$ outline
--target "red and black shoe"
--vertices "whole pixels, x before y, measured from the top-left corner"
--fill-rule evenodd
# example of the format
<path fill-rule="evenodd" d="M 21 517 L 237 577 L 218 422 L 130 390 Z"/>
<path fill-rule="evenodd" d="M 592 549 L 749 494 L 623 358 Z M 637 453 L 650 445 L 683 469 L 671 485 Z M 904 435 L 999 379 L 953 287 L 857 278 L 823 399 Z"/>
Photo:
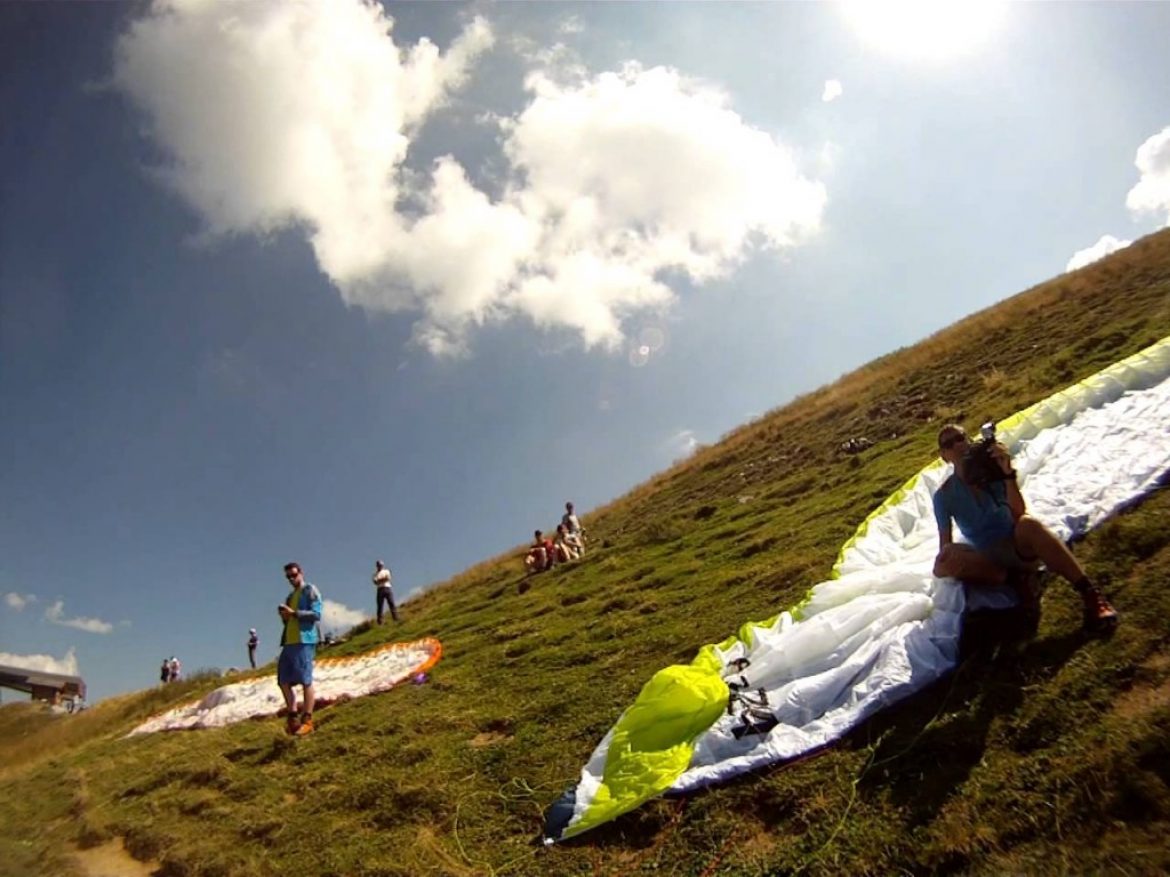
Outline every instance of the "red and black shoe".
<path fill-rule="evenodd" d="M 277 713 L 277 718 L 286 718 L 285 727 L 286 732 L 290 735 L 295 735 L 300 727 L 301 721 L 300 713 L 292 712 L 291 714 L 287 708 L 281 708 Z"/>
<path fill-rule="evenodd" d="M 1085 631 L 1092 633 L 1100 633 L 1112 631 L 1117 625 L 1119 621 L 1119 614 L 1099 590 L 1095 587 L 1090 586 L 1081 592 L 1084 607 L 1083 624 Z"/>

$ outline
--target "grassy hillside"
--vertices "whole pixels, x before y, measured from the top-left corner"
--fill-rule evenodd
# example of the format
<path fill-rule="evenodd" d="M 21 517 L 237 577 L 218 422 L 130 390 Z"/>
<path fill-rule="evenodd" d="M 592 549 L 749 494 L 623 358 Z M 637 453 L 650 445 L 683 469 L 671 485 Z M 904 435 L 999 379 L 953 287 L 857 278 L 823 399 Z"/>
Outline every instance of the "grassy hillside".
<path fill-rule="evenodd" d="M 690 660 L 701 645 L 722 640 L 745 620 L 769 617 L 826 577 L 839 547 L 871 509 L 933 456 L 933 437 L 943 421 L 1001 418 L 1170 333 L 1170 235 L 1167 230 L 1092 266 L 1034 288 L 762 417 L 586 517 L 594 547 L 583 561 L 523 581 L 518 550 L 480 564 L 406 604 L 403 625 L 364 630 L 334 653 L 360 652 L 387 639 L 441 638 L 446 652 L 429 681 L 320 711 L 317 735 L 295 740 L 282 735 L 275 719 L 221 729 L 122 739 L 136 721 L 215 686 L 206 679 L 113 699 L 77 716 L 49 718 L 22 704 L 0 709 L 0 870 L 7 874 L 81 874 L 70 851 L 122 838 L 135 857 L 154 860 L 163 875 L 385 875 L 995 873 L 1163 872 L 1170 863 L 1170 498 L 1162 491 L 1093 534 L 1075 550 L 1125 616 L 1112 640 L 1085 640 L 1079 633 L 1079 604 L 1061 583 L 1048 589 L 1039 633 L 1020 646 L 974 656 L 938 685 L 866 724 L 836 748 L 811 761 L 759 773 L 680 800 L 658 800 L 571 843 L 546 850 L 534 844 L 543 809 L 572 783 L 593 748 L 655 670 Z M 875 443 L 858 456 L 841 452 L 840 444 L 858 436 Z"/>

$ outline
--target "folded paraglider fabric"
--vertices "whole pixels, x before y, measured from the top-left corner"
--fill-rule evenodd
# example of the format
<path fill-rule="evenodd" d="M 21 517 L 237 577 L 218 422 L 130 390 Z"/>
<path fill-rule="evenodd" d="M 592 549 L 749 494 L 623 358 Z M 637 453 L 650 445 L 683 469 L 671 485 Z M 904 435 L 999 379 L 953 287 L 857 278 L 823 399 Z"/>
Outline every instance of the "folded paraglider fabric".
<path fill-rule="evenodd" d="M 594 751 L 577 783 L 546 813 L 545 840 L 549 843 L 578 835 L 664 793 L 682 793 L 762 767 L 799 758 L 833 743 L 868 717 L 936 681 L 956 666 L 962 618 L 967 609 L 1011 605 L 1015 598 L 1008 590 L 966 590 L 955 580 L 934 578 L 931 571 L 938 544 L 931 496 L 952 469 L 939 460 L 920 471 L 871 514 L 841 550 L 830 579 L 812 588 L 801 603 L 761 623 L 748 622 L 724 642 L 703 647 L 690 665 L 666 668 L 655 675 Z M 1003 421 L 998 435 L 1012 453 L 1030 513 L 1067 540 L 1079 536 L 1151 488 L 1170 465 L 1170 342 L 1170 337 Z"/>
<path fill-rule="evenodd" d="M 354 698 L 387 690 L 403 681 L 428 671 L 441 658 L 442 646 L 438 639 L 428 638 L 406 643 L 393 643 L 353 656 L 319 658 L 315 663 L 314 682 L 317 704 L 323 706 L 342 699 Z M 218 688 L 198 701 L 180 706 L 153 717 L 134 728 L 129 735 L 150 733 L 158 731 L 220 727 L 247 719 L 275 714 L 285 705 L 273 673 Z"/>

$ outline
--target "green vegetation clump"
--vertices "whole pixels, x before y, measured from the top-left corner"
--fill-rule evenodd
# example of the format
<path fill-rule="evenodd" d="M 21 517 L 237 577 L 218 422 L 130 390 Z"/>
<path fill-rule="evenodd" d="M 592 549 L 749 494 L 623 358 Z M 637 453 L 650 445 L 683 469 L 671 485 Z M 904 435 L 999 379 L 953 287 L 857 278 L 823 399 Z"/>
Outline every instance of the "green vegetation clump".
<path fill-rule="evenodd" d="M 1162 490 L 1089 536 L 1075 551 L 1123 614 L 1123 625 L 1109 640 L 1086 640 L 1079 632 L 1079 604 L 1060 582 L 1049 588 L 1039 631 L 1032 639 L 974 655 L 940 684 L 878 716 L 817 759 L 757 773 L 686 798 L 655 801 L 562 847 L 534 845 L 544 808 L 573 783 L 593 748 L 654 672 L 724 638 L 746 620 L 769 618 L 827 576 L 838 549 L 869 511 L 932 457 L 937 428 L 954 419 L 971 424 L 1008 415 L 1170 334 L 1170 230 L 1144 239 L 1094 265 L 1038 286 L 769 413 L 586 516 L 593 542 L 585 559 L 524 580 L 518 548 L 478 565 L 406 603 L 402 626 L 362 629 L 333 654 L 358 653 L 392 638 L 440 637 L 445 651 L 429 682 L 339 704 L 318 713 L 318 734 L 302 739 L 286 738 L 276 720 L 245 722 L 225 729 L 124 737 L 136 722 L 216 686 L 207 678 L 112 699 L 76 716 L 54 716 L 22 703 L 0 708 L 0 860 L 7 875 L 84 875 L 77 853 L 116 840 L 162 875 L 465 875 L 624 874 L 1161 873 L 1170 865 L 1170 498 Z"/>

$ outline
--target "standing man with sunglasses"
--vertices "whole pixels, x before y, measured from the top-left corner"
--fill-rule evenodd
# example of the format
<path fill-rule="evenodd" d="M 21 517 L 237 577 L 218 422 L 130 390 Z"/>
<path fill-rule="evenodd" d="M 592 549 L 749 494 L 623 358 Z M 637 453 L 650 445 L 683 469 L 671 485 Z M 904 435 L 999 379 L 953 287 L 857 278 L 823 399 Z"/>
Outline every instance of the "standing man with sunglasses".
<path fill-rule="evenodd" d="M 961 463 L 970 446 L 965 431 L 954 423 L 943 428 L 937 438 L 941 458 L 955 466 L 955 472 L 940 485 L 932 500 L 938 526 L 940 546 L 933 570 L 935 576 L 956 578 L 974 584 L 1003 584 L 1009 580 L 1016 584 L 1029 610 L 1038 612 L 1039 594 L 1028 593 L 1026 584 L 1042 562 L 1049 570 L 1067 580 L 1082 597 L 1084 629 L 1091 632 L 1108 631 L 1117 625 L 1119 615 L 1089 579 L 1066 545 L 1037 519 L 1028 516 L 1008 451 L 1002 444 L 995 444 L 990 454 L 1003 472 L 1003 478 L 980 486 L 968 482 Z M 958 544 L 953 541 L 952 520 L 970 544 Z"/>
<path fill-rule="evenodd" d="M 284 572 L 291 590 L 284 603 L 277 607 L 284 626 L 281 642 L 282 646 L 277 669 L 277 680 L 285 700 L 287 719 L 286 729 L 291 735 L 304 736 L 314 731 L 312 716 L 315 700 L 313 684 L 313 662 L 318 639 L 317 626 L 321 618 L 322 606 L 321 594 L 315 586 L 305 581 L 300 565 L 294 561 L 284 565 Z M 298 715 L 294 688 L 297 684 L 303 687 L 303 710 Z"/>

